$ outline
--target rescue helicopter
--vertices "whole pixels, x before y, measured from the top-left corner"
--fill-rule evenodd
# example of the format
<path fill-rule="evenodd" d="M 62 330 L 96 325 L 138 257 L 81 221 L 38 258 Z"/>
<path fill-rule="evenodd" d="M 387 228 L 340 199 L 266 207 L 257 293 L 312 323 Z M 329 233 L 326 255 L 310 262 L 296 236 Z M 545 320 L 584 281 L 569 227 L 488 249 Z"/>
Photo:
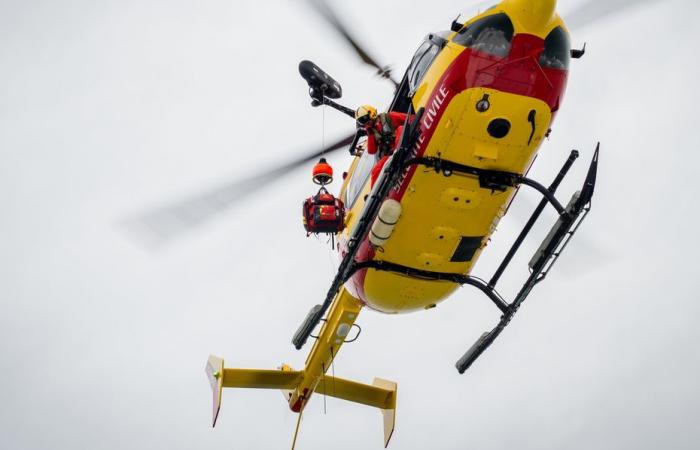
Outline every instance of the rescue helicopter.
<path fill-rule="evenodd" d="M 395 84 L 395 95 L 386 112 L 378 113 L 371 105 L 351 109 L 336 102 L 342 97 L 342 86 L 313 62 L 301 61 L 299 71 L 307 85 L 313 106 L 327 105 L 356 120 L 354 133 L 273 171 L 282 173 L 320 159 L 313 169 L 313 181 L 320 186 L 319 191 L 302 203 L 303 221 L 307 234 L 330 234 L 341 261 L 322 302 L 312 307 L 292 338 L 294 348 L 300 351 L 311 337 L 314 341 L 303 368 L 296 370 L 284 364 L 276 369 L 242 369 L 225 367 L 223 358 L 210 356 L 204 368 L 213 392 L 212 425 L 216 424 L 224 388 L 281 389 L 291 410 L 298 414 L 295 444 L 302 412 L 315 393 L 375 407 L 382 412 L 385 448 L 395 428 L 397 384 L 377 377 L 370 386 L 326 374 L 347 341 L 363 308 L 386 314 L 408 313 L 433 308 L 465 284 L 478 289 L 501 313 L 500 321 L 478 338 L 454 364 L 462 374 L 497 340 L 537 284 L 545 279 L 589 212 L 595 187 L 600 143 L 593 152 L 582 187 L 563 203 L 556 196 L 558 187 L 580 154 L 573 149 L 552 181 L 547 186 L 526 176 L 563 102 L 571 60 L 583 57 L 586 48 L 572 50 L 567 26 L 556 10 L 556 0 L 503 0 L 468 20 L 453 19 L 448 30 L 427 34 L 400 80 L 394 80 L 391 69 L 378 63 L 356 41 L 331 7 L 323 0 L 309 0 L 319 13 L 379 75 Z M 493 275 L 487 281 L 470 274 L 519 188 L 531 188 L 543 196 Z M 559 216 L 528 264 L 530 273 L 517 294 L 508 301 L 497 292 L 498 282 L 545 208 L 551 206 Z M 208 218 L 218 208 L 197 208 L 199 198 L 142 217 L 144 223 L 168 238 Z M 322 156 L 344 148 L 355 156 L 336 197 L 326 189 L 335 174 Z M 236 185 L 237 196 L 252 192 L 261 182 L 255 176 Z M 596 19 L 588 4 L 570 17 L 581 24 Z M 617 2 L 617 10 L 631 2 Z"/>

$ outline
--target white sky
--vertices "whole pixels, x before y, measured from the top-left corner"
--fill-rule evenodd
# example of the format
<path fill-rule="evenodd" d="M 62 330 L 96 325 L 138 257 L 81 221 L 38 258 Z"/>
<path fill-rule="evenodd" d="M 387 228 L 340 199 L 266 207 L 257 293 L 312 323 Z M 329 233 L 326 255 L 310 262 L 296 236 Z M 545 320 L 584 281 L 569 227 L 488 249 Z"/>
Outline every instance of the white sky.
<path fill-rule="evenodd" d="M 299 218 L 300 201 L 314 190 L 306 171 L 296 171 L 187 238 L 158 253 L 144 252 L 125 237 L 118 223 L 141 210 L 262 169 L 320 144 L 322 111 L 309 108 L 306 87 L 296 71 L 300 59 L 313 59 L 343 84 L 346 105 L 369 102 L 385 107 L 392 90 L 357 60 L 302 2 L 268 0 L 262 6 L 230 1 L 0 1 L 0 443 L 0 449 L 97 449 L 288 448 L 296 418 L 277 391 L 226 391 L 217 429 L 209 429 L 211 394 L 202 369 L 210 352 L 225 357 L 228 366 L 272 368 L 284 361 L 300 369 L 309 347 L 297 353 L 289 339 L 310 307 L 321 300 L 334 272 L 334 258 L 324 241 L 305 237 Z M 700 161 L 697 115 L 699 67 L 695 48 L 700 42 L 697 1 L 670 0 L 648 4 L 574 33 L 575 46 L 588 42 L 587 56 L 573 64 L 566 101 L 531 175 L 548 184 L 573 146 L 583 155 L 560 192 L 564 201 L 580 184 L 597 139 L 602 142 L 599 182 L 591 215 L 545 283 L 537 287 L 504 334 L 463 377 L 453 365 L 474 340 L 498 320 L 497 310 L 474 290 L 466 287 L 433 311 L 390 317 L 367 311 L 358 320 L 364 331 L 359 341 L 344 347 L 334 366 L 336 375 L 366 383 L 376 376 L 399 382 L 397 427 L 391 449 L 622 449 L 695 448 L 700 437 L 698 294 L 697 171 Z M 362 0 L 338 5 L 362 41 L 401 72 L 424 34 L 447 26 L 464 4 L 450 0 L 407 7 L 407 2 Z M 381 417 L 374 409 L 328 398 L 327 416 L 318 395 L 306 410 L 298 449 L 382 448 Z M 489 276 L 537 198 L 529 193 L 516 203 L 473 273 Z M 353 127 L 343 116 L 327 110 L 326 135 L 330 139 Z M 531 241 L 503 288 L 513 291 L 537 242 Z M 549 210 L 538 231 L 545 233 L 555 218 Z M 337 172 L 350 160 L 343 153 L 334 158 Z M 560 1 L 564 16 L 578 1 Z"/>

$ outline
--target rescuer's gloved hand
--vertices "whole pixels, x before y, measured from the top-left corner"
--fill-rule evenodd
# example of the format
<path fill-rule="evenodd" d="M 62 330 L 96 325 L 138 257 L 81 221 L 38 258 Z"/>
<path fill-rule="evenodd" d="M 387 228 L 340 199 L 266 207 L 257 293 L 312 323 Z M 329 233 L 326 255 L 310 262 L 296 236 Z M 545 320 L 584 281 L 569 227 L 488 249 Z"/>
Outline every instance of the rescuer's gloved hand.
<path fill-rule="evenodd" d="M 375 120 L 377 117 L 377 109 L 370 105 L 362 105 L 356 110 L 355 114 L 355 118 L 358 126 L 364 126 L 371 121 Z"/>

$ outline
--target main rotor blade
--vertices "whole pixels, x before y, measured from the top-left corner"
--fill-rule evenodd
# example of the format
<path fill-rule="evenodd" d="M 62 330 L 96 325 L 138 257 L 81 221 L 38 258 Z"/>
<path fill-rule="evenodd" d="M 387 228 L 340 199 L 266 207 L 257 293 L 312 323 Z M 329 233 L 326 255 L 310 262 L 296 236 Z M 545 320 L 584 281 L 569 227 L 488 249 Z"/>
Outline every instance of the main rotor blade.
<path fill-rule="evenodd" d="M 231 207 L 249 195 L 261 189 L 285 174 L 330 152 L 349 146 L 355 137 L 354 133 L 343 138 L 321 150 L 317 150 L 262 173 L 208 190 L 184 200 L 158 208 L 150 212 L 146 212 L 126 221 L 125 227 L 139 242 L 151 248 L 160 247 L 211 219 L 218 214 Z"/>
<path fill-rule="evenodd" d="M 369 54 L 357 41 L 350 33 L 345 25 L 341 21 L 338 16 L 325 0 L 306 0 L 342 37 L 345 41 L 349 43 L 362 60 L 365 63 L 377 69 L 377 74 L 383 78 L 390 80 L 398 88 L 398 83 L 391 75 L 391 68 L 388 66 L 382 66 L 373 58 Z"/>
<path fill-rule="evenodd" d="M 565 15 L 567 26 L 573 29 L 579 29 L 605 17 L 621 12 L 633 6 L 639 6 L 657 1 L 659 0 L 589 0 L 579 5 L 576 9 Z"/>

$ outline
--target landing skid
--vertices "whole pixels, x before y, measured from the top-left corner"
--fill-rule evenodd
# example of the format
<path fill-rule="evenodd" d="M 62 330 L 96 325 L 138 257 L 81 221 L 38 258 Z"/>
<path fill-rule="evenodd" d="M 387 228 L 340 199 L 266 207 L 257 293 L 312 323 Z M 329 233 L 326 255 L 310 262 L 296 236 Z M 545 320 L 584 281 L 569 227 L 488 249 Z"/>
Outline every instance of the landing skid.
<path fill-rule="evenodd" d="M 582 189 L 574 194 L 565 209 L 560 212 L 558 219 L 528 264 L 531 272 L 528 278 L 514 299 L 507 307 L 497 325 L 491 330 L 483 334 L 456 363 L 456 367 L 460 374 L 464 373 L 475 361 L 495 340 L 511 320 L 530 293 L 534 286 L 543 280 L 556 262 L 590 210 L 596 179 L 599 150 L 598 143 Z M 549 199 L 546 197 L 541 201 L 494 275 L 486 288 L 494 294 L 496 283 L 536 221 Z M 556 189 L 573 162 L 579 155 L 574 149 L 557 177 L 548 190 L 553 195 Z"/>
<path fill-rule="evenodd" d="M 484 333 L 456 364 L 459 373 L 464 373 L 483 352 L 490 346 L 511 320 L 534 286 L 543 280 L 581 224 L 590 210 L 597 169 L 598 150 L 597 148 L 582 190 L 575 193 L 566 207 L 562 207 L 559 218 L 529 263 L 530 275 L 512 302 L 507 303 L 495 288 L 498 280 L 550 199 L 544 198 L 536 209 L 492 278 L 488 283 L 476 277 L 451 273 L 432 272 L 400 265 L 385 261 L 370 261 L 356 264 L 356 270 L 370 268 L 381 271 L 387 271 L 425 280 L 448 281 L 463 285 L 470 285 L 482 291 L 503 313 L 499 322 L 492 330 Z M 577 151 L 573 151 L 557 177 L 548 190 L 552 195 L 578 155 Z"/>

